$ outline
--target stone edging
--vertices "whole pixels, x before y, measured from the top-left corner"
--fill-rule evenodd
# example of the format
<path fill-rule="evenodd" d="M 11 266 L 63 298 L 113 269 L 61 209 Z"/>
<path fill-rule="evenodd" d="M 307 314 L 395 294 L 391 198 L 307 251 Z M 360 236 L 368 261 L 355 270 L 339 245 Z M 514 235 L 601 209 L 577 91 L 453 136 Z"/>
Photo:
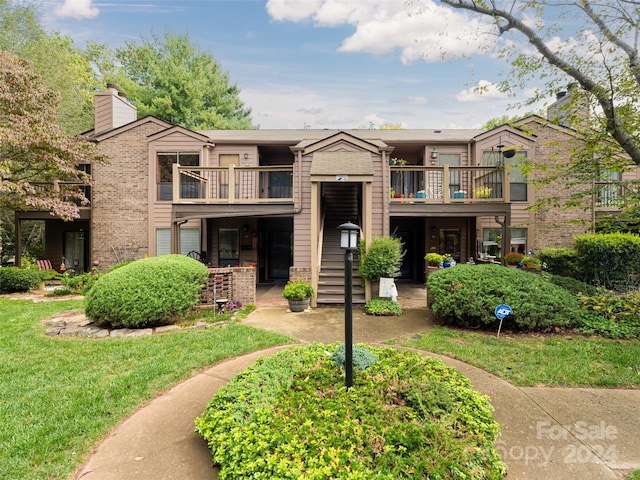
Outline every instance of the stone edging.
<path fill-rule="evenodd" d="M 47 327 L 45 334 L 49 336 L 80 337 L 91 338 L 142 337 L 176 330 L 218 327 L 227 323 L 226 321 L 213 323 L 200 321 L 193 325 L 184 327 L 176 325 L 169 325 L 152 328 L 133 329 L 125 328 L 111 329 L 99 327 L 86 317 L 82 310 L 73 310 L 75 311 L 61 312 L 40 322 Z"/>

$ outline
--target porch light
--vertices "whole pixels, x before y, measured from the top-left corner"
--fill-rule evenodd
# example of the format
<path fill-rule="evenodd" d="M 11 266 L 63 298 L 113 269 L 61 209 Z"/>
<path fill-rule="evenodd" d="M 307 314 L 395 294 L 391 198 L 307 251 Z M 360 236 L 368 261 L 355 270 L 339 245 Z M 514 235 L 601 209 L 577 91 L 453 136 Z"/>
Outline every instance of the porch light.
<path fill-rule="evenodd" d="M 431 153 L 431 159 L 436 160 L 438 157 L 438 152 L 436 148 L 434 146 Z"/>
<path fill-rule="evenodd" d="M 360 227 L 350 222 L 337 226 L 341 233 L 340 242 L 340 247 L 344 249 L 351 250 L 357 249 L 358 237 Z"/>
<path fill-rule="evenodd" d="M 353 261 L 353 252 L 357 250 L 358 238 L 360 227 L 350 222 L 338 226 L 341 236 L 340 247 L 345 249 L 344 270 L 344 285 L 345 291 L 344 295 L 345 307 L 345 385 L 348 390 L 353 385 L 353 376 L 352 323 L 352 297 L 353 281 L 352 277 Z"/>

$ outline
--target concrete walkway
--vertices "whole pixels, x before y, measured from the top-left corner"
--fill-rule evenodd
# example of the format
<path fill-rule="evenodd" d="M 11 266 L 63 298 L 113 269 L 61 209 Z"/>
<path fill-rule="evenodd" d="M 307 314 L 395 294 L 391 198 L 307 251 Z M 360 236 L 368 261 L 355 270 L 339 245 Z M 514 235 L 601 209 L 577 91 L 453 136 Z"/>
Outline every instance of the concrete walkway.
<path fill-rule="evenodd" d="M 502 435 L 495 445 L 508 466 L 508 479 L 602 480 L 623 478 L 625 471 L 640 468 L 640 390 L 610 390 L 516 387 L 482 370 L 446 357 L 440 357 L 448 365 L 456 368 L 471 380 L 474 388 L 489 395 L 495 408 L 495 417 L 503 426 Z M 254 353 L 219 363 L 161 395 L 116 427 L 99 445 L 75 478 L 85 480 L 153 480 L 164 479 L 209 480 L 218 478 L 205 443 L 193 431 L 193 420 L 202 414 L 207 403 L 219 388 L 261 356 L 267 356 L 289 347 L 285 346 Z M 243 323 L 292 336 L 302 343 L 317 342 L 332 343 L 344 339 L 343 309 L 321 308 L 302 314 L 287 313 L 283 305 L 257 309 Z M 407 310 L 401 318 L 364 316 L 357 308 L 354 312 L 354 342 L 373 344 L 423 331 L 430 327 L 425 309 Z"/>

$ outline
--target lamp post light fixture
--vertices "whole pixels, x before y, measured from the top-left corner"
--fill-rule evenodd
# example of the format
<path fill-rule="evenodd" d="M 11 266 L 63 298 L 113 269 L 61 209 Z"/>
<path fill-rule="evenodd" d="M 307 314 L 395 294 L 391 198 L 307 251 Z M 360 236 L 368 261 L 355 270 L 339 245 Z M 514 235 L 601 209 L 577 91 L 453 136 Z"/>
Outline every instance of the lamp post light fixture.
<path fill-rule="evenodd" d="M 353 282 L 352 278 L 353 258 L 353 252 L 357 249 L 360 227 L 350 222 L 339 225 L 340 235 L 340 247 L 345 250 L 344 282 L 345 294 L 344 293 L 345 308 L 345 385 L 348 390 L 353 385 L 353 376 L 352 323 L 352 296 Z"/>

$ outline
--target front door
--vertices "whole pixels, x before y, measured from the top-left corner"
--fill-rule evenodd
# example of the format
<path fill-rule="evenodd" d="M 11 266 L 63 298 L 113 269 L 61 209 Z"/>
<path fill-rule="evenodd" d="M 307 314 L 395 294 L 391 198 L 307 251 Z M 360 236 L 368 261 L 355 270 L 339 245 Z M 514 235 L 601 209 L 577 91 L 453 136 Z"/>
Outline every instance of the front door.
<path fill-rule="evenodd" d="M 290 231 L 269 231 L 267 234 L 267 247 L 269 255 L 268 268 L 268 277 L 272 280 L 280 280 L 289 278 L 289 268 L 292 263 L 292 235 Z"/>
<path fill-rule="evenodd" d="M 439 252 L 445 254 L 451 255 L 454 260 L 459 263 L 461 260 L 461 230 L 458 228 L 446 228 L 440 229 L 439 242 Z"/>
<path fill-rule="evenodd" d="M 86 271 L 85 248 L 85 240 L 87 232 L 82 231 L 78 232 L 64 232 L 63 253 L 63 258 L 67 271 L 72 270 L 74 273 L 79 274 Z"/>

